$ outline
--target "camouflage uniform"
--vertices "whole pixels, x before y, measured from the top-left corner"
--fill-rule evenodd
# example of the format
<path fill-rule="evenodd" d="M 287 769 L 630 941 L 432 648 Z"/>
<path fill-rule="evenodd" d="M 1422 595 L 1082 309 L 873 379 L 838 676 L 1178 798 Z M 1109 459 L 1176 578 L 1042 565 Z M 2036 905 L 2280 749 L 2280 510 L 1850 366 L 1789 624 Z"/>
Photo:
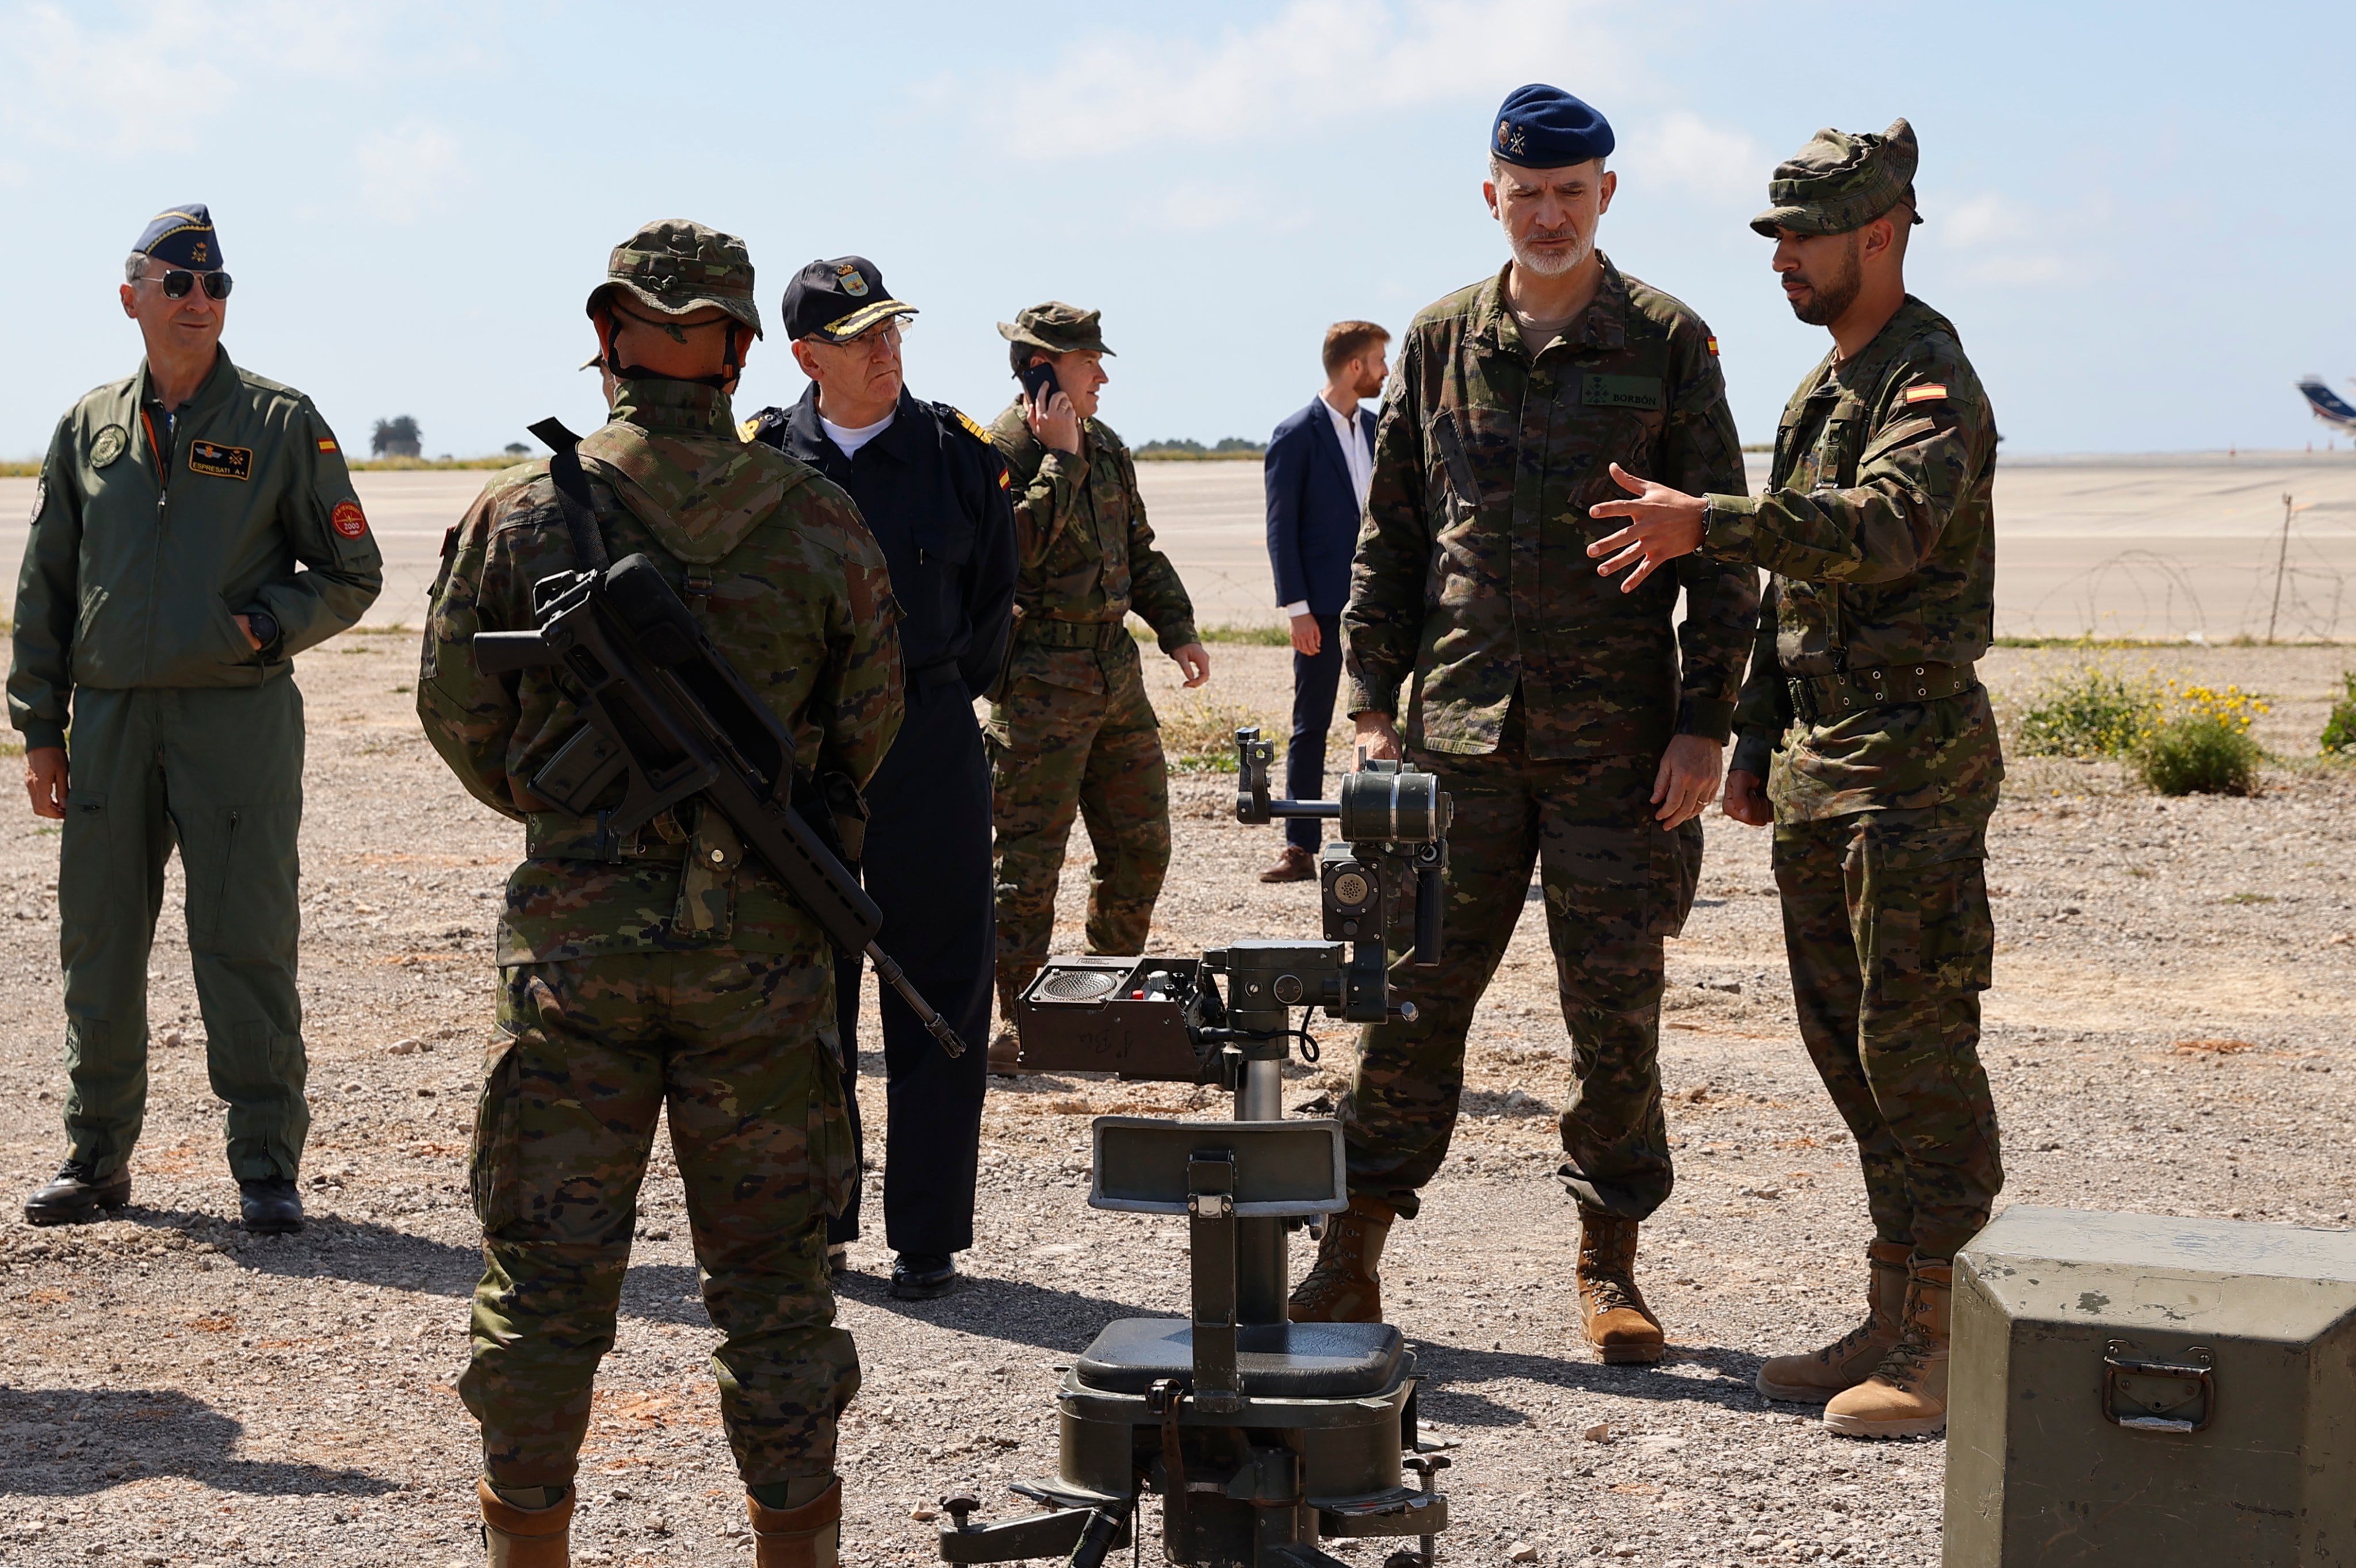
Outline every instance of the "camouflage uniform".
<path fill-rule="evenodd" d="M 1589 521 L 1586 508 L 1620 493 L 1609 464 L 1696 491 L 1727 488 L 1742 467 L 1709 330 L 1681 303 L 1604 264 L 1596 300 L 1553 344 L 1532 355 L 1503 295 L 1504 274 L 1451 295 L 1418 316 L 1402 346 L 1398 386 L 1378 425 L 1374 478 L 1346 612 L 1350 711 L 1399 714 L 1402 688 L 1416 679 L 1402 726 L 1408 758 L 1440 774 L 1454 800 L 1443 964 L 1429 971 L 1402 962 L 1395 978 L 1419 1017 L 1365 1029 L 1344 1114 L 1353 1188 L 1410 1215 L 1445 1155 L 1458 1106 L 1468 1025 L 1525 906 L 1535 863 L 1544 895 L 1565 1019 L 1574 1045 L 1573 1091 L 1561 1121 L 1567 1185 L 1586 1206 L 1640 1219 L 1666 1199 L 1672 1182 L 1656 1064 L 1664 939 L 1680 929 L 1692 900 L 1703 845 L 1697 822 L 1663 832 L 1649 797 L 1663 750 L 1675 734 L 1726 739 L 1756 607 L 1755 574 L 1691 558 L 1629 595 L 1599 576 L 1585 547 L 1613 526 Z M 1671 620 L 1682 587 L 1688 612 L 1680 628 Z"/>
<path fill-rule="evenodd" d="M 986 733 L 993 770 L 999 985 L 1002 999 L 1029 982 L 1049 952 L 1057 886 L 1075 811 L 1083 814 L 1095 854 L 1086 932 L 1088 952 L 1141 953 L 1171 854 L 1165 759 L 1135 643 L 1124 622 L 1132 609 L 1151 625 L 1166 653 L 1197 641 L 1191 603 L 1173 564 L 1153 545 L 1130 455 L 1109 426 L 1086 420 L 1079 455 L 1045 448 L 1030 431 L 1021 396 L 990 427 L 1013 490 L 1019 566 L 1015 630 Z M 1103 349 L 1096 314 L 1054 304 L 1027 309 L 1001 334 L 1051 353 Z"/>
<path fill-rule="evenodd" d="M 471 1174 L 487 1262 L 474 1308 L 474 1354 L 459 1393 L 483 1424 L 487 1472 L 501 1487 L 564 1486 L 574 1474 L 596 1361 L 610 1345 L 640 1187 L 659 1112 L 668 1109 L 708 1312 L 726 1337 L 713 1359 L 726 1428 L 748 1487 L 831 1472 L 835 1419 L 860 1382 L 850 1335 L 835 1327 L 823 1230 L 855 1180 L 836 1054 L 830 946 L 817 924 L 744 854 L 719 815 L 685 807 L 629 835 L 547 807 L 527 782 L 582 721 L 563 679 L 550 671 L 484 677 L 467 654 L 477 630 L 530 628 L 531 585 L 577 564 L 544 462 L 503 472 L 452 532 L 424 641 L 418 707 L 428 736 L 472 794 L 526 826 L 526 857 L 511 875 L 497 949 L 504 986 L 478 1118 Z M 893 605 L 883 555 L 844 493 L 797 461 L 737 439 L 726 394 L 700 384 L 650 378 L 615 382 L 611 421 L 580 444 L 599 527 L 614 559 L 642 551 L 662 564 L 715 642 L 791 729 L 802 766 L 871 777 L 898 727 L 902 690 Z M 616 252 L 615 276 L 651 255 L 658 275 L 635 303 L 678 314 L 687 308 L 659 275 L 666 256 L 711 268 L 691 304 L 751 302 L 751 269 L 739 242 L 688 225 L 662 225 Z"/>
<path fill-rule="evenodd" d="M 1992 640 L 1995 544 L 1991 500 L 1997 435 L 1987 396 L 1946 318 L 1911 295 L 1871 343 L 1844 363 L 1829 355 L 1802 383 L 1782 416 L 1768 489 L 1761 496 L 1709 495 L 1704 553 L 1772 571 L 1730 767 L 1766 778 L 1775 816 L 1773 853 L 1801 1033 L 1857 1143 L 1879 1239 L 1912 1245 L 1916 1258 L 1941 1263 L 1986 1222 L 2002 1181 L 1994 1108 L 1977 1054 L 1979 993 L 1989 985 L 1993 936 L 1984 874 L 1985 833 L 2004 768 L 1990 703 L 1971 666 Z M 1762 231 L 1844 232 L 1890 210 L 1912 176 L 1912 137 L 1901 121 L 1903 167 L 1847 201 L 1778 206 L 1757 221 Z M 1808 153 L 1844 158 L 1881 139 L 1822 133 Z"/>

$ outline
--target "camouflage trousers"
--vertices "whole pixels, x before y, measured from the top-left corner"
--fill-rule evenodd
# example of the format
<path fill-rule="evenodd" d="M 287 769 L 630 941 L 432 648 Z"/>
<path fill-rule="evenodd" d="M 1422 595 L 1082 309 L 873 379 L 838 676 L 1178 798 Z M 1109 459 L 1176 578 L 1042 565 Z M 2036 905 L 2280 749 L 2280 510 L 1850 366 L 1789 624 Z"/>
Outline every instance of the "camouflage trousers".
<path fill-rule="evenodd" d="M 1015 678 L 994 708 L 988 729 L 992 771 L 998 977 L 1002 991 L 1026 983 L 1048 957 L 1060 875 L 1076 811 L 1084 819 L 1095 855 L 1086 927 L 1087 949 L 1091 953 L 1141 953 L 1171 855 L 1167 771 L 1157 720 L 1145 695 L 1133 650 L 1126 652 L 1126 672 L 1116 662 L 1101 690 L 1078 690 L 1026 674 Z"/>
<path fill-rule="evenodd" d="M 831 970 L 825 958 L 719 951 L 623 953 L 507 969 L 497 1041 L 489 1051 L 470 1173 L 487 1256 L 473 1310 L 473 1356 L 458 1391 L 482 1425 L 487 1473 L 503 1486 L 563 1485 L 573 1478 L 590 1416 L 593 1374 L 612 1341 L 642 1184 L 659 1114 L 667 1108 L 707 1311 L 725 1337 L 712 1358 L 723 1417 L 740 1472 L 748 1487 L 831 1473 L 837 1417 L 860 1386 L 851 1336 L 837 1326 L 823 1230 L 856 1179 L 833 1037 Z"/>
<path fill-rule="evenodd" d="M 1418 1018 L 1365 1028 L 1353 1085 L 1342 1107 L 1352 1191 L 1383 1199 L 1410 1217 L 1446 1155 L 1459 1107 L 1469 1025 L 1528 900 L 1534 866 L 1543 895 L 1561 1006 L 1573 1047 L 1570 1093 L 1559 1121 L 1566 1187 L 1581 1204 L 1640 1219 L 1666 1201 L 1673 1180 L 1656 1059 L 1665 937 L 1683 928 L 1697 885 L 1703 841 L 1697 822 L 1663 832 L 1649 800 L 1658 759 L 1628 756 L 1574 761 L 1529 760 L 1511 723 L 1500 751 L 1480 757 L 1408 752 L 1416 766 L 1437 773 L 1453 801 L 1441 963 L 1425 970 L 1405 955 L 1393 969 L 1395 993 L 1417 1005 Z"/>
<path fill-rule="evenodd" d="M 1977 1051 L 1981 992 L 1989 985 L 1993 934 L 1984 872 L 1985 833 L 1993 798 L 1929 810 L 1869 812 L 1776 825 L 1772 850 L 1802 1036 L 1828 1090 L 1857 1142 L 1871 1215 L 1879 1240 L 1912 1245 L 1917 1257 L 1943 1263 L 1987 1222 L 2002 1179 L 1996 1113 Z"/>

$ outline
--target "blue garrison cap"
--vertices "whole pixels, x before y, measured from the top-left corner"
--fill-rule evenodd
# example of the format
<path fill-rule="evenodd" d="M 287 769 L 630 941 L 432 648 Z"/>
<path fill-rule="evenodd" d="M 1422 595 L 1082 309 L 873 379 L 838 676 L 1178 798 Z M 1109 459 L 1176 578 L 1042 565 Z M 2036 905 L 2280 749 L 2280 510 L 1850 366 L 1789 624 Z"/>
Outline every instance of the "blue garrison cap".
<path fill-rule="evenodd" d="M 166 210 L 151 220 L 133 247 L 134 252 L 149 255 L 170 265 L 197 270 L 217 270 L 223 264 L 215 228 L 205 205 L 194 202 Z"/>
<path fill-rule="evenodd" d="M 1505 98 L 1497 113 L 1490 149 L 1503 162 L 1533 168 L 1559 167 L 1609 156 L 1616 141 L 1608 121 L 1587 102 L 1558 88 L 1537 82 L 1516 89 Z"/>

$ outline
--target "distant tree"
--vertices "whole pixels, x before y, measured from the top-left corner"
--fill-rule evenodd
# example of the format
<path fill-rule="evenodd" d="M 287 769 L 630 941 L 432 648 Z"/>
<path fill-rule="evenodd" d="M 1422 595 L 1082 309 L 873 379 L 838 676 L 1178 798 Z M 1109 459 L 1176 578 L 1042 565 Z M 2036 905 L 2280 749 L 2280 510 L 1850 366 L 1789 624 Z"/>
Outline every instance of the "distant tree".
<path fill-rule="evenodd" d="M 391 420 L 380 419 L 375 425 L 371 439 L 371 449 L 375 456 L 414 458 L 422 454 L 422 436 L 416 419 L 404 413 Z"/>
<path fill-rule="evenodd" d="M 1233 453 L 1257 455 L 1265 454 L 1264 444 L 1239 437 L 1222 438 L 1211 450 L 1215 453 L 1221 454 Z"/>
<path fill-rule="evenodd" d="M 527 456 L 531 449 L 525 444 L 519 442 L 510 442 L 502 450 L 508 455 L 519 457 Z"/>

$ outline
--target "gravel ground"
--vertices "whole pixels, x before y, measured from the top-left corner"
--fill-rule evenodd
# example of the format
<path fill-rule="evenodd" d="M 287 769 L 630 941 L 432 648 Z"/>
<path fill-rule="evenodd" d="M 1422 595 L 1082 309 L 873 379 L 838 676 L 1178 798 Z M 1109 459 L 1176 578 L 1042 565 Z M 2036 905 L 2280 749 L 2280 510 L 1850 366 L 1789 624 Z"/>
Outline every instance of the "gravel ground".
<path fill-rule="evenodd" d="M 517 836 L 447 779 L 409 718 L 410 639 L 370 634 L 303 661 L 314 729 L 305 847 L 306 989 L 316 1122 L 304 1179 L 315 1222 L 302 1237 L 246 1240 L 234 1229 L 173 886 L 154 963 L 155 1080 L 132 1209 L 106 1224 L 43 1231 L 0 1214 L 0 1560 L 12 1564 L 452 1564 L 480 1561 L 472 1529 L 473 1429 L 453 1393 L 477 1255 L 462 1165 L 490 997 L 489 929 Z M 1713 816 L 1700 901 L 1672 956 L 1663 1052 L 1681 1185 L 1645 1235 L 1642 1273 L 1676 1348 L 1658 1369 L 1601 1368 L 1580 1350 L 1569 1270 L 1576 1218 L 1549 1175 L 1567 1053 L 1535 905 L 1478 1019 L 1456 1154 L 1386 1260 L 1391 1310 L 1422 1356 L 1426 1420 L 1460 1444 L 1444 1555 L 1466 1563 L 1715 1564 L 1819 1558 L 1912 1565 L 1937 1561 L 1943 1444 L 1846 1443 L 1750 1390 L 1758 1357 L 1839 1333 L 1861 1299 L 1866 1220 L 1847 1141 L 1795 1041 L 1764 837 Z M 1991 843 L 2000 953 L 1985 1048 L 2004 1120 L 2012 1200 L 2344 1225 L 2351 1208 L 2352 890 L 2340 850 L 2356 822 L 2350 775 L 2309 762 L 2272 768 L 2258 798 L 2158 802 L 2100 765 L 2019 764 Z M 1085 1208 L 1087 1118 L 1118 1110 L 1221 1112 L 1193 1090 L 1034 1077 L 992 1086 L 972 1283 L 940 1303 L 892 1303 L 881 1245 L 854 1246 L 841 1294 L 867 1374 L 842 1431 L 850 1562 L 930 1562 L 929 1503 L 951 1485 L 979 1485 L 995 1518 L 1017 1507 L 997 1484 L 1053 1469 L 1052 1371 L 1114 1316 L 1178 1310 L 1184 1294 L 1183 1226 Z M 650 1180 L 616 1352 L 604 1368 L 582 1486 L 578 1562 L 659 1565 L 750 1561 L 739 1492 L 718 1426 L 676 1172 Z M 54 832 L 10 815 L 0 843 L 0 1153 L 18 1191 L 48 1175 L 59 1153 Z M 1253 881 L 1277 840 L 1226 821 L 1230 779 L 1207 773 L 1176 780 L 1178 857 L 1155 935 L 1162 950 L 1314 929 L 1314 891 Z M 2309 750 L 2343 657 L 2338 650 L 2213 649 L 2118 655 L 2123 666 L 2275 693 L 2262 736 L 2286 757 Z M 1286 711 L 1288 670 L 1280 650 L 1218 647 L 1217 701 L 1265 715 Z M 1989 681 L 2012 703 L 2081 654 L 1999 651 Z M 1338 1030 L 1322 1065 L 1291 1071 L 1296 1107 L 1340 1084 L 1349 1048 Z M 1379 1552 L 1335 1542 L 1337 1555 L 1372 1565 Z"/>

